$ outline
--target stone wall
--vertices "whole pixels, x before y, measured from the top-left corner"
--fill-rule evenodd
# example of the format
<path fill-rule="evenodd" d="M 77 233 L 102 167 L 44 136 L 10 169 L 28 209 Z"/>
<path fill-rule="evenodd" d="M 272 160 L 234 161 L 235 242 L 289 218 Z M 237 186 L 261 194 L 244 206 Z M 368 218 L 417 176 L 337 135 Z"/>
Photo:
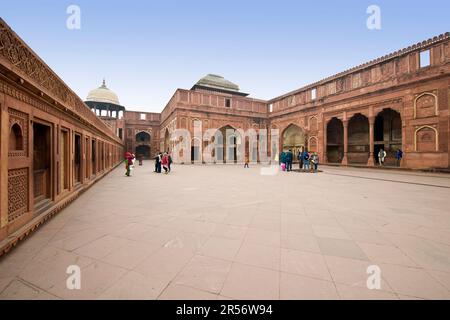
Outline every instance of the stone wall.
<path fill-rule="evenodd" d="M 18 240 L 47 218 L 50 213 L 54 214 L 119 163 L 123 158 L 123 146 L 110 127 L 100 120 L 82 101 L 4 22 L 0 20 L 0 192 L 0 255 Z"/>

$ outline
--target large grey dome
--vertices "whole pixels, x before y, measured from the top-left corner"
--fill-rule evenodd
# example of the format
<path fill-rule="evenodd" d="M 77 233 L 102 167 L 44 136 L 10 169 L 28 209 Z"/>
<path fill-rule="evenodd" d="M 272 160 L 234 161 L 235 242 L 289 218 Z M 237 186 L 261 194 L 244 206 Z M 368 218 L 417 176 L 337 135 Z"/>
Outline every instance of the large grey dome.
<path fill-rule="evenodd" d="M 239 90 L 239 86 L 226 79 L 221 76 L 213 74 L 209 74 L 199 80 L 196 84 L 197 86 L 208 87 L 230 91 L 234 91 L 238 92 Z"/>

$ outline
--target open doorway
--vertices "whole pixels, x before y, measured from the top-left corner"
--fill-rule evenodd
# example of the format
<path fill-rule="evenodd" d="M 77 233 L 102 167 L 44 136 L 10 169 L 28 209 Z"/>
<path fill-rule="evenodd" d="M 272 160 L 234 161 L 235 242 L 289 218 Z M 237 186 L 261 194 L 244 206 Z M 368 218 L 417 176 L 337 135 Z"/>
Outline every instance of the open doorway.
<path fill-rule="evenodd" d="M 47 199 L 51 199 L 51 183 L 52 179 L 51 160 L 51 152 L 52 148 L 51 141 L 51 127 L 40 123 L 34 122 L 33 125 L 33 180 L 34 200 L 35 204 Z"/>
<path fill-rule="evenodd" d="M 85 166 L 85 179 L 89 179 L 90 175 L 90 171 L 89 164 L 90 155 L 89 146 L 90 148 L 89 141 L 89 137 L 86 137 L 85 140 L 85 158 L 84 162 Z"/>
<path fill-rule="evenodd" d="M 60 150 L 59 148 L 60 156 L 60 186 L 59 191 L 68 190 L 70 181 L 69 180 L 69 174 L 70 170 L 69 165 L 69 132 L 66 130 L 61 130 L 60 137 Z"/>
<path fill-rule="evenodd" d="M 195 163 L 201 161 L 201 142 L 199 139 L 195 138 L 193 138 L 191 142 L 191 163 Z"/>
<path fill-rule="evenodd" d="M 396 164 L 395 155 L 398 149 L 402 149 L 402 122 L 400 113 L 390 108 L 386 108 L 376 115 L 374 130 L 374 157 L 377 164 L 378 162 L 378 152 L 382 147 L 386 152 L 385 166 L 395 166 Z"/>
<path fill-rule="evenodd" d="M 217 163 L 237 163 L 237 147 L 238 142 L 236 132 L 234 128 L 229 125 L 226 125 L 218 130 L 215 135 L 214 142 L 215 140 L 215 145 L 216 153 L 215 151 L 216 159 Z"/>
<path fill-rule="evenodd" d="M 151 151 L 150 146 L 146 145 L 140 145 L 135 147 L 135 154 L 137 159 L 150 159 L 151 155 Z"/>
<path fill-rule="evenodd" d="M 80 183 L 81 181 L 81 137 L 79 134 L 75 134 L 74 147 L 74 182 L 76 183 Z"/>
<path fill-rule="evenodd" d="M 341 120 L 337 118 L 332 118 L 327 125 L 327 159 L 329 163 L 341 163 L 343 158 L 343 150 L 344 142 L 343 133 L 344 129 L 343 128 L 343 124 Z"/>
<path fill-rule="evenodd" d="M 91 174 L 94 176 L 96 173 L 96 140 L 92 140 L 91 143 L 91 170 L 92 168 Z"/>

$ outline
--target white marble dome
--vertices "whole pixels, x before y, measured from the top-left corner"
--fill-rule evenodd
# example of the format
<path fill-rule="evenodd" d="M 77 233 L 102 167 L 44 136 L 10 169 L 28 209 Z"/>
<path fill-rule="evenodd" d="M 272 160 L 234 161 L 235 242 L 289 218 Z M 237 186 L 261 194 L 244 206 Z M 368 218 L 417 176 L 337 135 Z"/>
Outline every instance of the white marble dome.
<path fill-rule="evenodd" d="M 87 96 L 86 101 L 92 101 L 97 102 L 110 103 L 118 105 L 120 105 L 119 100 L 117 94 L 112 91 L 106 87 L 105 80 L 103 80 L 103 82 L 101 86 L 100 87 L 90 91 Z"/>

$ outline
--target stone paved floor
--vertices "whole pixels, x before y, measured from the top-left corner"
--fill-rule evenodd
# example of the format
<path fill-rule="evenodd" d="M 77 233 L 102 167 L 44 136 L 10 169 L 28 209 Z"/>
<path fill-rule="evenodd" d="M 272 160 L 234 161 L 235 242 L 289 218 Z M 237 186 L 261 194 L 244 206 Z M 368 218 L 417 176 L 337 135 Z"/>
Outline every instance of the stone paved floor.
<path fill-rule="evenodd" d="M 0 299 L 79 299 L 406 299 L 450 299 L 450 176 L 391 171 L 376 171 L 363 169 L 323 167 L 324 172 L 319 174 L 281 173 L 274 176 L 260 176 L 260 166 L 244 169 L 240 166 L 176 166 L 169 176 L 151 173 L 153 165 L 146 161 L 143 167 L 137 167 L 132 178 L 123 177 L 123 168 L 117 169 L 94 186 L 0 261 Z M 78 265 L 81 269 L 81 290 L 67 290 L 66 285 L 68 265 Z M 379 266 L 382 274 L 381 290 L 368 290 L 366 268 L 371 265 Z"/>

